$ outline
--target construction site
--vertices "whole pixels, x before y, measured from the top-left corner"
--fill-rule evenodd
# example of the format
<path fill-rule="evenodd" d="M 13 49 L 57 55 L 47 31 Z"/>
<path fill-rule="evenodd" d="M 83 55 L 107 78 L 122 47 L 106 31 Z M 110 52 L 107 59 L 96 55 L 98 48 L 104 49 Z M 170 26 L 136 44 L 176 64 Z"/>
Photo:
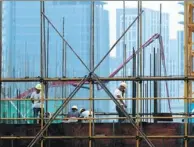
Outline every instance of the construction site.
<path fill-rule="evenodd" d="M 120 1 L 121 8 L 115 9 L 113 15 L 106 8 L 108 4 L 110 8 L 117 7 L 117 2 L 111 2 L 96 0 L 84 1 L 14 1 L 0 1 L 0 55 L 0 75 L 1 79 L 0 86 L 0 147 L 121 147 L 194 147 L 194 112 L 193 97 L 194 63 L 193 36 L 194 28 L 193 15 L 194 3 L 190 0 L 175 2 L 182 6 L 184 12 L 179 12 L 184 18 L 183 24 L 182 38 L 178 41 L 182 42 L 182 46 L 170 46 L 169 38 L 170 30 L 169 24 L 171 17 L 163 10 L 163 6 L 159 1 L 156 6 L 160 10 L 153 10 L 149 8 L 144 8 L 144 1 L 134 1 L 135 8 L 127 8 L 131 1 Z M 111 52 L 115 53 L 113 58 Z M 180 55 L 176 56 L 179 50 Z"/>

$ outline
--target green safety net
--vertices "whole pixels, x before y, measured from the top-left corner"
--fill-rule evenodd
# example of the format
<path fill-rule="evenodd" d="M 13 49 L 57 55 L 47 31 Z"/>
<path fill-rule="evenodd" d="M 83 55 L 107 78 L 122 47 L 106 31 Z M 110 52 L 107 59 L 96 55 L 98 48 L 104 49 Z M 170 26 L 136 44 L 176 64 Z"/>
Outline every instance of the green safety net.
<path fill-rule="evenodd" d="M 31 101 L 13 101 L 10 99 L 6 100 L 8 101 L 1 101 L 1 113 L 0 111 L 1 117 L 1 123 L 12 124 L 31 124 L 35 121 L 33 119 L 29 120 L 30 119 L 23 119 L 26 118 L 33 118 L 33 114 L 32 103 Z M 48 110 L 51 114 L 55 112 L 57 109 L 62 103 L 62 101 L 49 101 L 48 104 L 47 110 L 48 108 Z M 54 120 L 53 123 L 59 123 L 63 121 L 62 119 L 60 120 Z M 64 116 L 62 115 L 60 115 L 56 118 L 64 118 Z M 14 118 L 21 118 L 19 119 L 12 119 Z M 46 111 L 46 108 L 43 110 Z"/>

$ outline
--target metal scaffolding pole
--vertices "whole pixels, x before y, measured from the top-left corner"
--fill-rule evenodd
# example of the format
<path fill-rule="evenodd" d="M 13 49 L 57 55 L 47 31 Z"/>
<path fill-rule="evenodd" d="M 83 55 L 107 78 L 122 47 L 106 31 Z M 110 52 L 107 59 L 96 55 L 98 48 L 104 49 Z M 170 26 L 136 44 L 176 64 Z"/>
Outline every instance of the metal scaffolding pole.
<path fill-rule="evenodd" d="M 133 54 L 135 54 L 133 60 L 133 75 L 135 78 L 136 74 L 136 56 L 134 48 L 133 49 Z M 134 99 L 132 101 L 132 116 L 135 117 L 136 115 L 136 101 L 138 100 Z M 132 83 L 132 97 L 136 97 L 136 83 L 134 80 Z M 135 122 L 135 119 L 134 120 Z"/>
<path fill-rule="evenodd" d="M 87 118 L 87 119 L 85 118 L 76 118 L 76 120 L 90 120 L 88 119 L 94 120 L 103 120 L 118 119 L 125 119 L 128 117 L 107 117 L 105 118 Z M 171 116 L 167 117 L 149 117 L 149 116 L 137 118 L 139 119 L 153 119 L 164 118 L 162 119 L 166 118 L 164 119 L 168 118 L 181 119 L 181 118 L 183 119 L 188 117 L 189 118 L 194 118 L 194 117 L 189 117 L 185 114 L 184 118 L 183 116 L 177 117 L 179 116 L 175 117 Z M 33 119 L 37 120 L 41 120 L 37 118 L 3 118 L 0 120 L 35 120 Z M 56 118 L 52 120 L 68 120 L 68 118 L 64 119 L 65 118 Z M 147 115 L 151 115 L 153 113 L 147 113 L 149 114 L 145 114 Z M 184 115 L 182 114 L 176 114 L 176 113 L 173 115 Z M 111 114 L 111 115 L 115 115 L 118 113 L 113 113 L 115 114 Z M 131 117 L 131 119 L 133 119 L 137 117 Z M 49 118 L 45 118 L 45 120 L 49 120 Z M 128 115 L 131 115 L 129 112 Z M 192 114 L 191 112 L 190 114 Z"/>
<path fill-rule="evenodd" d="M 65 78 L 67 77 L 67 68 L 66 70 L 67 66 L 67 55 L 66 48 L 67 50 L 66 45 L 66 44 L 63 40 L 62 38 L 62 45 L 63 43 L 62 50 L 62 77 Z M 63 84 L 62 89 L 62 98 L 66 97 L 67 95 L 67 85 L 64 86 Z M 65 36 L 65 25 L 64 27 L 65 23 L 65 19 L 63 16 L 63 26 L 62 24 L 63 28 L 63 39 Z M 65 109 L 63 112 L 66 111 Z M 63 103 L 63 100 L 62 101 Z"/>
<path fill-rule="evenodd" d="M 95 37 L 94 33 L 95 33 L 94 25 L 95 21 L 95 2 L 92 0 L 91 3 L 91 19 L 90 40 L 90 70 L 91 72 L 94 68 L 95 56 L 95 46 L 94 42 L 95 38 L 93 37 Z M 89 112 L 89 116 L 91 116 L 91 111 L 93 110 L 92 118 L 94 118 L 94 108 L 95 110 L 94 105 L 94 82 L 92 81 L 91 80 L 89 85 L 90 87 L 90 91 L 89 95 L 90 99 L 89 101 L 90 103 L 89 108 L 90 108 Z M 94 120 L 89 119 L 89 136 L 92 137 L 90 136 L 94 135 L 94 131 L 95 127 Z M 89 147 L 92 147 L 93 145 L 93 144 L 92 140 L 89 140 Z"/>
<path fill-rule="evenodd" d="M 137 57 L 137 74 L 138 76 L 142 76 L 142 15 L 141 15 L 138 20 L 137 30 L 138 34 L 137 36 L 138 48 L 140 48 L 140 50 Z M 142 113 L 142 101 L 138 101 L 141 99 L 142 95 L 142 81 L 140 81 L 138 82 L 137 91 L 137 96 L 136 109 L 137 107 L 136 112 L 136 116 L 140 118 L 139 113 Z M 142 4 L 141 0 L 139 0 L 138 3 L 138 12 L 139 14 L 142 10 Z M 143 120 L 136 119 L 136 124 L 139 129 L 140 127 L 140 122 Z M 136 141 L 136 146 L 139 147 L 140 145 L 140 141 L 138 138 Z M 140 132 L 138 130 L 136 133 L 136 134 L 138 137 Z"/>
<path fill-rule="evenodd" d="M 43 136 L 44 139 L 89 139 L 87 138 L 92 139 L 136 139 L 137 136 L 91 136 L 91 138 L 88 136 Z M 152 135 L 154 136 L 149 135 L 148 137 L 147 135 L 147 138 L 152 139 L 183 139 L 186 137 L 182 135 L 173 135 L 169 136 L 161 135 L 156 135 L 158 136 Z M 36 136 L 12 136 L 6 137 L 8 136 L 2 136 L 4 137 L 0 137 L 1 140 L 14 139 L 24 139 L 29 140 L 27 139 L 32 139 Z M 190 135 L 187 137 L 193 139 L 194 137 L 193 135 Z M 143 138 L 143 136 L 139 136 L 139 138 Z"/>
<path fill-rule="evenodd" d="M 188 98 L 180 97 L 175 97 L 171 98 L 159 97 L 155 98 L 151 97 L 150 98 L 148 97 L 144 98 L 139 99 L 141 100 L 154 100 L 156 99 L 165 100 L 169 99 L 174 100 L 182 100 L 190 99 L 193 97 L 186 97 Z M 24 99 L 14 98 L 9 97 L 11 98 L 2 98 L 1 101 L 11 101 L 9 100 L 14 101 L 32 101 L 28 98 Z M 52 98 L 46 99 L 45 97 L 44 101 L 60 101 L 64 99 L 66 98 Z M 74 100 L 88 100 L 91 98 L 73 98 L 75 99 L 71 99 Z M 136 100 L 136 97 L 131 97 L 133 98 L 123 98 L 123 100 Z M 95 98 L 95 100 L 111 100 L 108 98 Z"/>
<path fill-rule="evenodd" d="M 144 77 L 138 76 L 134 77 L 130 76 L 126 77 L 119 77 L 119 76 L 117 77 L 100 77 L 100 80 L 107 83 L 109 81 L 193 81 L 194 79 L 194 77 L 192 76 L 184 77 L 186 76 L 155 76 L 157 77 L 151 76 L 142 76 Z M 3 82 L 36 82 L 45 81 L 52 82 L 50 81 L 66 82 L 71 85 L 73 81 L 76 82 L 80 81 L 83 79 L 80 77 L 76 77 L 78 78 L 2 78 L 0 81 Z M 96 81 L 95 79 L 92 80 Z M 88 84 L 87 81 L 86 84 Z"/>
<path fill-rule="evenodd" d="M 124 63 L 123 72 L 123 77 L 126 77 L 127 75 L 127 69 L 126 71 L 127 67 L 127 64 L 125 64 L 127 51 L 127 47 L 125 39 L 125 34 L 123 37 L 123 65 Z M 124 20 L 126 20 L 125 11 L 125 0 L 123 0 L 123 33 L 125 30 L 125 25 L 126 21 Z M 127 94 L 128 96 L 128 91 L 126 91 L 124 96 L 122 97 L 126 97 Z M 127 106 L 127 101 L 125 101 L 124 102 Z"/>
<path fill-rule="evenodd" d="M 125 63 L 126 59 L 126 47 L 125 38 L 125 34 L 123 37 L 123 63 Z M 126 21 L 125 17 L 126 19 L 125 12 L 125 0 L 123 2 L 123 33 L 125 30 L 125 22 L 126 24 L 125 19 Z M 123 77 L 126 77 L 126 63 L 125 66 L 123 68 Z"/>
<path fill-rule="evenodd" d="M 0 1 L 0 79 L 2 78 L 2 52 L 3 54 L 2 49 L 2 9 L 3 1 Z M 0 81 L 0 119 L 2 116 L 1 112 L 2 114 L 1 108 L 2 110 L 2 106 L 1 105 L 2 105 L 1 101 L 2 87 L 2 82 Z"/>
<path fill-rule="evenodd" d="M 42 14 L 42 12 L 43 14 L 45 10 L 44 1 L 40 1 L 40 12 L 41 24 L 40 29 L 41 27 L 41 33 L 40 31 L 41 35 L 40 34 L 41 38 L 41 43 L 40 41 L 41 46 L 40 51 L 41 49 L 40 56 L 40 63 L 41 61 L 40 68 L 40 73 L 41 77 L 45 77 L 45 64 L 46 66 L 45 62 L 46 64 L 45 59 L 46 59 L 45 57 L 46 53 L 45 51 L 46 47 L 45 36 L 45 20 Z M 43 119 L 44 113 L 43 115 L 44 107 L 43 109 L 44 97 L 44 84 L 45 83 L 41 82 L 41 109 L 40 115 L 41 119 L 39 122 L 41 126 L 41 129 L 43 129 L 43 125 L 44 119 L 43 121 L 44 117 Z M 42 139 L 41 141 L 41 147 L 43 147 L 44 146 L 43 141 Z"/>
<path fill-rule="evenodd" d="M 192 76 L 184 77 L 186 76 L 155 76 L 157 77 L 152 76 L 148 76 L 138 77 L 139 76 L 134 77 L 130 76 L 126 77 L 121 77 L 117 76 L 119 77 L 113 77 L 109 78 L 105 77 L 100 77 L 100 80 L 105 82 L 112 81 L 193 81 L 194 79 L 194 77 Z M 76 78 L 2 78 L 0 81 L 3 82 L 36 82 L 45 81 L 52 82 L 50 81 L 66 82 L 71 85 L 73 83 L 71 83 L 72 81 L 77 82 L 82 80 L 81 76 Z M 92 80 L 96 81 L 95 79 Z M 87 81 L 86 84 L 88 84 Z"/>
<path fill-rule="evenodd" d="M 189 22 L 188 17 L 189 17 L 188 15 L 189 11 L 188 10 L 189 2 L 186 0 L 184 0 L 184 24 L 185 22 L 184 29 L 184 76 L 187 77 L 188 77 L 189 73 L 188 75 L 189 69 L 189 64 L 188 60 L 189 60 L 188 58 L 189 54 L 188 41 L 189 43 L 188 36 L 188 20 Z M 189 91 L 189 83 L 190 81 L 185 80 L 184 83 L 184 97 L 188 97 Z M 187 138 L 188 134 L 188 117 L 185 119 L 184 120 L 184 134 Z M 188 99 L 184 101 L 184 108 L 185 112 L 187 115 L 188 116 Z M 184 139 L 184 147 L 187 147 L 188 145 L 188 140 L 186 139 Z"/>
<path fill-rule="evenodd" d="M 46 75 L 45 75 L 47 79 L 49 76 L 49 38 L 50 40 L 49 36 L 49 32 L 50 34 L 49 29 L 49 25 L 48 23 L 47 30 L 47 46 L 45 46 L 46 50 L 45 52 L 46 52 L 45 58 L 46 62 L 45 60 L 46 66 L 45 65 L 46 69 L 45 68 L 46 72 L 45 70 Z M 48 88 L 48 82 L 43 83 L 45 84 L 45 97 L 48 98 L 48 90 L 49 86 Z M 46 101 L 46 112 L 48 112 L 48 101 Z"/>
<path fill-rule="evenodd" d="M 153 58 L 153 75 L 156 76 L 156 50 L 154 47 Z M 154 114 L 157 114 L 158 112 L 158 100 L 156 99 L 154 99 Z M 153 85 L 154 93 L 153 91 L 154 94 L 154 98 L 157 97 L 157 81 L 154 81 Z M 154 118 L 154 123 L 158 123 L 157 122 Z"/>
<path fill-rule="evenodd" d="M 162 67 L 161 64 L 162 63 L 161 60 L 161 49 L 160 47 L 158 52 L 159 56 L 159 59 L 158 57 L 159 63 L 159 72 L 158 76 L 159 76 L 163 75 L 161 73 L 162 68 L 160 67 Z M 160 29 L 159 32 L 161 36 L 162 34 L 162 4 L 160 4 Z M 158 96 L 161 96 L 161 81 L 159 81 L 158 84 Z M 160 100 L 159 102 L 159 108 L 160 106 L 159 112 L 161 112 L 161 106 L 162 102 Z"/>

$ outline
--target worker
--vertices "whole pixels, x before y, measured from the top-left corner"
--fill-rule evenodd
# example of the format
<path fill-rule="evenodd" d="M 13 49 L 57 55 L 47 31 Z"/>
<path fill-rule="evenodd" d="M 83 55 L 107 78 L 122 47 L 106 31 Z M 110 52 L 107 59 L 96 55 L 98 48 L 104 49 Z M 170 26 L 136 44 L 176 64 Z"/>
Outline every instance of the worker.
<path fill-rule="evenodd" d="M 127 86 L 128 85 L 124 82 L 121 82 L 118 89 L 117 87 L 116 90 L 114 92 L 114 96 L 118 101 L 118 102 L 123 109 L 127 108 L 127 106 L 124 102 L 123 100 L 123 96 L 126 90 Z M 116 110 L 120 118 L 121 117 L 125 117 L 125 116 L 116 104 Z M 123 119 L 119 119 L 118 122 L 120 123 L 124 121 Z"/>
<path fill-rule="evenodd" d="M 81 108 L 80 111 L 80 118 L 88 118 L 93 116 L 93 112 L 89 110 L 84 109 L 86 108 Z M 88 122 L 88 119 L 84 119 L 86 120 L 82 120 L 81 122 Z"/>
<path fill-rule="evenodd" d="M 74 105 L 71 107 L 71 111 L 69 113 L 68 111 L 67 117 L 70 119 L 67 121 L 72 122 L 77 122 L 77 119 L 74 118 L 78 118 L 80 116 L 80 112 L 79 114 L 78 109 L 76 105 Z"/>
<path fill-rule="evenodd" d="M 37 118 L 39 116 L 39 112 L 40 114 L 43 113 L 44 113 L 44 106 L 43 104 L 43 109 L 41 109 L 41 91 L 42 89 L 41 84 L 37 84 L 35 87 L 35 91 L 32 93 L 30 99 L 31 97 L 33 111 L 34 117 L 35 118 Z M 40 123 L 40 121 L 36 121 L 36 119 L 34 121 L 35 124 L 36 122 Z M 43 112 L 40 111 L 43 110 Z"/>

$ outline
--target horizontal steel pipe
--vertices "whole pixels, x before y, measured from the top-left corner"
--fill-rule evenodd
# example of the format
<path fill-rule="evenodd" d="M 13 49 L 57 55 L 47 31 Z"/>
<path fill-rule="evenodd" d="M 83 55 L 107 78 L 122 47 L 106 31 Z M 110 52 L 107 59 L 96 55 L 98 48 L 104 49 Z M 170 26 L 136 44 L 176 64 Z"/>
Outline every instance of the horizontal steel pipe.
<path fill-rule="evenodd" d="M 194 117 L 189 116 L 187 117 L 188 116 L 176 117 L 171 116 L 173 117 L 150 117 L 144 116 L 146 117 L 142 116 L 144 117 L 133 117 L 131 118 L 142 119 L 149 119 L 164 118 L 171 118 L 176 119 L 191 118 L 189 119 L 193 118 L 194 118 Z M 102 120 L 117 119 L 126 119 L 126 117 L 108 117 L 106 118 L 76 118 L 76 120 Z M 41 118 L 0 118 L 0 120 L 38 120 Z M 56 118 L 53 120 L 69 120 L 69 118 Z M 44 120 L 48 120 L 48 118 L 44 118 Z"/>
<path fill-rule="evenodd" d="M 106 81 L 124 81 L 122 80 L 129 81 L 164 81 L 169 80 L 167 81 L 184 80 L 194 80 L 194 77 L 192 76 L 187 77 L 181 76 L 171 76 L 165 77 L 167 76 L 153 77 L 148 77 L 150 76 L 144 77 L 134 77 L 131 76 L 127 77 L 101 77 L 99 78 L 100 80 L 105 82 Z M 80 81 L 84 78 L 82 77 L 70 78 L 31 78 L 26 77 L 22 78 L 1 78 L 0 81 L 3 82 L 31 82 L 48 81 L 62 81 L 66 82 L 71 81 Z M 92 78 L 88 80 L 96 81 L 96 80 Z"/>
<path fill-rule="evenodd" d="M 180 98 L 173 98 L 175 97 L 171 98 L 170 97 L 168 98 L 164 98 L 160 97 L 156 98 L 158 97 L 152 98 L 151 97 L 145 98 L 140 98 L 136 97 L 138 98 L 123 98 L 123 100 L 141 100 L 139 101 L 144 100 L 153 100 L 157 99 L 164 100 L 171 99 L 169 100 L 174 100 L 183 99 L 181 100 L 185 99 L 183 100 L 187 99 L 191 101 L 193 101 L 194 99 L 191 97 L 184 98 L 178 97 Z M 11 101 L 9 100 L 14 101 L 31 101 L 31 99 L 29 98 L 1 98 L 1 101 Z M 109 98 L 72 98 L 72 100 L 112 100 Z M 42 100 L 47 101 L 61 101 L 67 99 L 65 98 L 45 98 Z"/>
<path fill-rule="evenodd" d="M 137 136 L 90 136 L 92 137 L 88 136 L 43 136 L 44 139 L 90 139 L 88 138 L 93 139 L 136 139 Z M 149 138 L 156 139 L 184 139 L 185 137 L 186 136 L 171 136 L 169 135 L 170 136 L 165 135 L 167 136 L 162 135 L 154 136 L 148 136 L 150 135 L 146 136 Z M 1 136 L 0 139 L 32 139 L 36 136 Z M 194 138 L 194 136 L 190 136 L 192 135 L 188 136 L 187 137 L 190 138 Z M 140 138 L 142 137 L 140 136 L 139 136 Z"/>

